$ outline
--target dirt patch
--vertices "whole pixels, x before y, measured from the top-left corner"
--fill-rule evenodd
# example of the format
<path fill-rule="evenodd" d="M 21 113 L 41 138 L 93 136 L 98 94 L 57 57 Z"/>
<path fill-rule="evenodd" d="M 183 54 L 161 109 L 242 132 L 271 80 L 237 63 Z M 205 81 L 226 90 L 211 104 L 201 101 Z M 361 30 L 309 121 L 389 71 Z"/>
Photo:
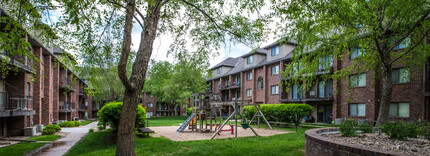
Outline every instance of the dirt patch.
<path fill-rule="evenodd" d="M 166 126 L 162 127 L 148 127 L 156 132 L 151 136 L 156 137 L 163 136 L 170 139 L 174 141 L 180 141 L 201 140 L 208 140 L 211 138 L 215 131 L 213 129 L 211 132 L 203 133 L 198 132 L 187 129 L 183 132 L 181 133 L 177 133 L 176 130 L 180 127 L 178 126 Z M 289 133 L 288 131 L 275 130 L 254 128 L 254 129 L 260 137 L 261 136 L 270 136 L 278 134 L 282 134 Z M 244 130 L 242 127 L 238 127 L 238 137 L 240 137 L 255 136 L 251 129 Z M 234 135 L 230 135 L 230 131 L 225 131 L 220 133 L 222 135 L 218 135 L 214 138 L 216 139 L 225 138 L 229 138 L 234 137 Z M 222 129 L 224 130 L 231 129 L 229 128 L 231 127 L 227 126 Z"/>
<path fill-rule="evenodd" d="M 335 141 L 340 142 L 359 145 L 367 147 L 371 147 L 382 150 L 389 151 L 402 152 L 408 155 L 430 155 L 430 141 L 426 139 L 422 138 L 410 138 L 404 141 L 394 140 L 395 139 L 390 139 L 387 135 L 383 134 L 380 136 L 376 133 L 370 133 L 366 134 L 359 134 L 355 137 L 342 137 L 341 134 L 327 134 L 321 135 L 331 139 Z"/>

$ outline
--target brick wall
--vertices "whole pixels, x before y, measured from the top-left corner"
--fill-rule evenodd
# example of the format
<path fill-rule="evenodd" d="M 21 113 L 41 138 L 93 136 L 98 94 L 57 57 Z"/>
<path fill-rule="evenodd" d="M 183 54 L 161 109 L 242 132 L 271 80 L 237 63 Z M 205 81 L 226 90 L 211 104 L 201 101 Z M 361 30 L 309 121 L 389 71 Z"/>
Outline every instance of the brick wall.
<path fill-rule="evenodd" d="M 34 124 L 37 125 L 42 124 L 42 97 L 44 96 L 43 93 L 43 85 L 44 69 L 43 62 L 42 48 L 40 47 L 34 47 L 32 48 L 35 56 L 37 58 L 40 60 L 42 60 L 37 63 L 36 64 L 36 72 L 34 86 L 34 91 L 33 89 L 34 95 L 33 100 L 36 113 L 34 116 Z"/>
<path fill-rule="evenodd" d="M 52 65 L 51 56 L 49 55 L 44 55 L 44 60 L 43 58 L 44 66 L 44 75 L 43 79 L 44 83 L 44 91 L 43 89 L 44 95 L 42 101 L 42 124 L 47 125 L 50 123 L 53 115 L 53 78 Z"/>
<path fill-rule="evenodd" d="M 53 97 L 52 95 L 53 103 L 52 105 L 53 109 L 53 115 L 52 117 L 54 121 L 60 120 L 58 115 L 59 111 L 59 91 L 59 80 L 60 68 L 60 64 L 57 62 L 53 62 L 53 71 L 52 78 L 53 76 L 52 87 L 53 92 L 52 90 Z"/>
<path fill-rule="evenodd" d="M 280 64 L 275 64 L 267 66 L 268 71 L 266 75 L 267 75 L 267 82 L 266 80 L 267 88 L 267 98 L 266 103 L 271 104 L 275 104 L 279 103 L 280 95 L 281 94 L 271 94 L 271 87 L 275 85 L 278 85 L 278 89 L 279 93 L 280 93 L 281 89 L 281 88 L 280 84 L 279 86 L 280 74 L 278 74 L 272 75 L 272 67 L 278 65 L 280 66 Z"/>
<path fill-rule="evenodd" d="M 158 96 L 154 95 L 151 97 L 149 93 L 143 93 L 142 96 L 142 102 L 143 100 L 142 105 L 144 107 L 146 107 L 146 112 L 152 112 L 154 116 L 156 115 L 157 105 L 157 97 Z M 153 105 L 153 107 L 148 107 L 148 103 L 152 103 Z"/>
<path fill-rule="evenodd" d="M 394 152 L 389 151 L 385 151 L 373 148 L 360 146 L 361 145 L 356 145 L 344 143 L 336 142 L 328 138 L 321 136 L 320 133 L 330 131 L 337 131 L 337 128 L 323 128 L 319 129 L 313 129 L 305 131 L 305 156 L 331 156 L 335 155 L 342 156 L 357 156 L 366 155 L 370 156 L 379 155 L 389 156 L 394 155 L 405 155 L 405 154 Z"/>

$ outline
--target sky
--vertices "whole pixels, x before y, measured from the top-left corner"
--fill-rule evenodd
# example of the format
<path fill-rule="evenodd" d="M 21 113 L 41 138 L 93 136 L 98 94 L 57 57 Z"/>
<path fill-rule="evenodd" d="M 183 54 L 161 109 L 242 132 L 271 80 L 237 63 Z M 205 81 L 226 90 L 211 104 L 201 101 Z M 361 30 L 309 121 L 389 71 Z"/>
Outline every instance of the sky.
<path fill-rule="evenodd" d="M 211 67 L 217 64 L 225 59 L 229 57 L 238 57 L 242 55 L 251 51 L 251 48 L 243 44 L 235 44 L 227 42 L 225 46 L 218 51 L 218 55 L 215 57 L 211 57 L 209 61 Z M 158 36 L 154 42 L 153 48 L 153 52 L 151 58 L 157 61 L 165 61 L 174 62 L 173 56 L 168 56 L 167 54 L 169 47 L 173 42 L 173 38 L 168 34 L 163 34 Z M 142 30 L 139 24 L 136 23 L 133 27 L 132 34 L 132 50 L 137 51 L 140 40 L 140 35 Z M 44 22 L 48 24 L 55 23 L 59 18 L 62 14 L 62 10 L 51 10 L 46 12 L 49 17 L 45 17 L 45 21 Z M 269 36 L 265 43 L 260 43 L 261 47 L 272 43 L 275 41 L 273 36 Z M 263 9 L 259 12 L 262 14 L 266 14 L 264 10 L 269 10 L 267 9 Z M 256 14 L 250 18 L 258 18 Z M 72 53 L 74 51 L 68 51 Z"/>

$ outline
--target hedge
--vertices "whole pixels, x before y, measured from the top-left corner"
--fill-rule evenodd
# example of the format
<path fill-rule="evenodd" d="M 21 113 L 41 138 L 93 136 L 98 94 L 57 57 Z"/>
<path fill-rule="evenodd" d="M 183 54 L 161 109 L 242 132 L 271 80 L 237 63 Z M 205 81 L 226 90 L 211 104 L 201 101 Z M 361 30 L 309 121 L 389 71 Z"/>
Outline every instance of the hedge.
<path fill-rule="evenodd" d="M 50 135 L 55 133 L 61 131 L 61 127 L 57 125 L 51 124 L 50 124 L 45 127 L 44 128 L 42 132 L 42 135 Z"/>
<path fill-rule="evenodd" d="M 105 104 L 98 113 L 99 119 L 99 121 L 104 125 L 108 124 L 112 128 L 113 132 L 116 132 L 119 123 L 121 111 L 123 103 L 124 102 L 112 102 Z M 136 128 L 143 124 L 144 124 L 146 116 L 146 110 L 140 105 L 138 105 L 137 111 L 135 124 Z"/>
<path fill-rule="evenodd" d="M 297 119 L 300 119 L 308 115 L 312 112 L 313 108 L 313 107 L 307 104 L 262 104 L 261 103 L 260 108 L 262 112 L 268 121 L 283 122 L 291 123 L 295 121 L 297 114 Z M 256 108 L 253 106 L 245 106 L 243 109 L 243 113 L 245 117 L 249 120 L 254 116 L 256 112 Z"/>

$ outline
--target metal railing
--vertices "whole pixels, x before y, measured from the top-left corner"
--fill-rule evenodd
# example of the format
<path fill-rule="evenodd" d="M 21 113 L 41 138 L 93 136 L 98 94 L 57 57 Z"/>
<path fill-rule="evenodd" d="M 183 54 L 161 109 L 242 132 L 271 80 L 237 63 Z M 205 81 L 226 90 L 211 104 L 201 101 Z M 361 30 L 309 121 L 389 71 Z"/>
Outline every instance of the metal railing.
<path fill-rule="evenodd" d="M 62 110 L 73 110 L 75 107 L 75 103 L 73 102 L 64 102 L 64 104 L 59 106 L 59 109 Z"/>
<path fill-rule="evenodd" d="M 60 85 L 60 87 L 72 89 L 73 91 L 74 87 L 73 86 L 75 85 L 72 84 L 72 80 L 68 78 L 62 78 L 59 85 Z"/>
<path fill-rule="evenodd" d="M 27 57 L 23 56 L 25 55 L 12 54 L 8 51 L 4 50 L 0 50 L 0 55 L 4 57 L 5 56 L 9 64 L 10 63 L 14 65 L 17 65 L 18 67 L 25 68 L 29 70 L 33 69 L 33 64 L 31 59 Z"/>
<path fill-rule="evenodd" d="M 87 109 L 87 105 L 86 107 L 85 104 L 80 104 L 79 110 L 80 109 Z"/>
<path fill-rule="evenodd" d="M 13 93 L 9 94 L 6 92 L 0 92 L 0 109 L 7 110 L 33 110 L 33 100 L 32 96 L 29 96 L 22 94 Z"/>

